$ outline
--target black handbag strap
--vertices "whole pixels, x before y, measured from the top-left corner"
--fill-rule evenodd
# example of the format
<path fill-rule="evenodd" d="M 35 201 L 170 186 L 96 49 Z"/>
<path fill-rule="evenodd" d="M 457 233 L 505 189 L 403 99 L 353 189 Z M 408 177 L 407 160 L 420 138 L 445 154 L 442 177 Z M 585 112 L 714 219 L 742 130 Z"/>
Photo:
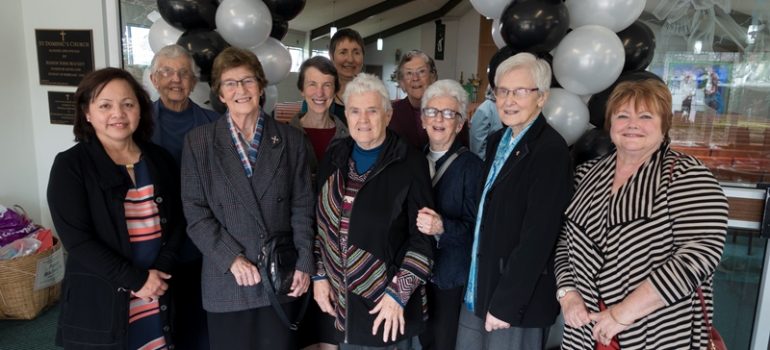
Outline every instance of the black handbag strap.
<path fill-rule="evenodd" d="M 302 320 L 307 309 L 310 298 L 310 293 L 308 290 L 303 297 L 302 305 L 295 321 L 290 321 L 285 311 L 282 307 L 275 292 L 275 287 L 267 274 L 267 267 L 262 265 L 259 269 L 262 280 L 262 283 L 266 283 L 264 290 L 268 296 L 271 305 L 279 318 L 290 330 L 294 331 L 298 330 L 300 322 Z"/>
<path fill-rule="evenodd" d="M 451 164 L 458 156 L 469 150 L 464 146 L 459 147 L 454 153 L 447 158 L 442 165 L 436 172 L 432 179 L 432 186 L 435 186 Z"/>

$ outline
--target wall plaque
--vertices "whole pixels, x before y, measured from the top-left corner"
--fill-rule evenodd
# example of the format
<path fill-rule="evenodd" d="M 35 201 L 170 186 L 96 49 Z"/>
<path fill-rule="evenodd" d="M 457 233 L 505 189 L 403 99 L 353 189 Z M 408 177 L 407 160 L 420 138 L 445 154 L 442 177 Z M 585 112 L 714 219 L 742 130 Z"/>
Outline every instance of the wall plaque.
<path fill-rule="evenodd" d="M 85 74 L 94 70 L 93 35 L 92 30 L 57 30 L 35 29 L 40 81 L 40 85 L 54 85 L 77 86 Z"/>
<path fill-rule="evenodd" d="M 48 98 L 50 122 L 52 124 L 72 125 L 74 124 L 76 104 L 74 98 L 75 92 L 66 92 L 48 91 Z"/>

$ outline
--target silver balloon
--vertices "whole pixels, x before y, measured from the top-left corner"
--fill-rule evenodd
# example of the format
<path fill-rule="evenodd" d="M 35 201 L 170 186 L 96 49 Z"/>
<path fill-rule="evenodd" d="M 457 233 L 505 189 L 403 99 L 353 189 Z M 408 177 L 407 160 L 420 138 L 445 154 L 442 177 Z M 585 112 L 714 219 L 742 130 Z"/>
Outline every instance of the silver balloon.
<path fill-rule="evenodd" d="M 571 92 L 578 95 L 585 95 L 599 92 L 607 88 L 620 76 L 625 62 L 625 51 L 622 43 L 616 34 L 607 28 L 596 25 L 588 25 L 574 29 L 564 37 L 555 50 L 553 61 L 553 71 L 556 78 L 562 87 Z"/>
<path fill-rule="evenodd" d="M 501 15 L 505 7 L 512 1 L 510 0 L 470 0 L 472 5 L 478 12 L 486 17 L 491 18 L 499 18 Z"/>
<path fill-rule="evenodd" d="M 570 27 L 574 29 L 586 25 L 601 25 L 615 32 L 621 31 L 629 26 L 638 19 L 645 7 L 646 0 L 566 0 L 565 4 L 568 9 L 570 17 Z"/>
<path fill-rule="evenodd" d="M 210 85 L 206 82 L 198 82 L 194 87 L 189 97 L 193 101 L 200 106 L 208 109 L 213 110 L 213 108 L 210 102 Z"/>
<path fill-rule="evenodd" d="M 159 98 L 159 94 L 151 80 L 151 74 L 150 67 L 147 67 L 143 72 L 142 80 L 142 84 L 145 90 L 150 96 L 151 100 L 155 101 Z"/>
<path fill-rule="evenodd" d="M 271 85 L 266 87 L 264 91 L 265 95 L 265 101 L 263 109 L 265 113 L 270 114 L 274 111 L 278 98 L 278 90 L 275 85 Z"/>
<path fill-rule="evenodd" d="M 491 31 L 491 35 L 494 42 L 498 49 L 500 49 L 506 46 L 506 44 L 501 34 L 500 20 L 496 18 L 493 22 L 492 24 Z"/>
<path fill-rule="evenodd" d="M 224 40 L 233 46 L 244 48 L 248 48 L 260 45 L 268 38 L 272 28 L 272 16 L 267 6 L 260 0 L 224 0 L 217 8 L 215 19 L 217 30 Z"/>
<path fill-rule="evenodd" d="M 547 122 L 562 136 L 567 144 L 571 145 L 583 135 L 589 122 L 589 111 L 587 106 L 583 102 L 580 97 L 566 90 L 559 88 L 553 88 L 543 108 L 543 114 L 546 118 Z"/>
<path fill-rule="evenodd" d="M 269 85 L 277 84 L 288 76 L 292 63 L 291 55 L 288 50 L 281 42 L 276 39 L 271 37 L 266 40 L 263 44 L 249 49 L 256 54 L 262 66 Z"/>
<path fill-rule="evenodd" d="M 183 32 L 167 23 L 164 19 L 160 18 L 151 25 L 148 35 L 148 39 L 151 50 L 156 53 L 165 46 L 175 44 Z"/>

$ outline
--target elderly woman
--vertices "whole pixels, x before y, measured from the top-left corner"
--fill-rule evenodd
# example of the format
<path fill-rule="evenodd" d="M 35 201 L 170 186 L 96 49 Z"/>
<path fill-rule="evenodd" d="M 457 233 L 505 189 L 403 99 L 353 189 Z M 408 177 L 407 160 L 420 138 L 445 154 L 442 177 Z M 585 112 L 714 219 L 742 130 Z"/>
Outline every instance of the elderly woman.
<path fill-rule="evenodd" d="M 169 45 L 160 49 L 153 58 L 150 68 L 150 79 L 161 97 L 153 105 L 153 119 L 155 126 L 151 141 L 169 151 L 179 165 L 181 161 L 182 147 L 184 136 L 195 127 L 209 123 L 221 117 L 217 112 L 202 108 L 192 101 L 189 97 L 197 82 L 200 72 L 190 53 L 180 45 Z M 200 291 L 202 258 L 201 254 L 185 234 L 179 253 L 179 263 L 172 282 L 175 289 L 185 292 L 174 294 L 174 301 L 176 306 L 174 315 L 175 333 L 183 336 L 175 337 L 176 348 L 209 350 L 205 310 L 203 310 Z"/>
<path fill-rule="evenodd" d="M 348 137 L 348 130 L 342 118 L 333 116 L 329 111 L 330 107 L 334 101 L 334 97 L 339 90 L 340 86 L 336 68 L 330 60 L 322 56 L 316 56 L 307 60 L 301 65 L 297 84 L 305 103 L 309 106 L 305 113 L 300 112 L 291 119 L 290 125 L 298 129 L 307 137 L 308 153 L 308 160 L 311 173 L 315 174 L 318 162 L 324 155 L 332 140 Z"/>
<path fill-rule="evenodd" d="M 76 145 L 56 156 L 49 179 L 48 201 L 56 231 L 68 253 L 62 291 L 63 301 L 55 343 L 67 349 L 157 349 L 171 347 L 168 283 L 179 244 L 185 232 L 179 190 L 179 173 L 172 156 L 160 147 L 149 142 L 153 127 L 150 100 L 143 88 L 128 72 L 114 68 L 105 68 L 85 75 L 75 94 L 75 119 L 74 130 Z"/>
<path fill-rule="evenodd" d="M 434 191 L 436 209 L 422 208 L 418 214 L 417 225 L 420 232 L 431 236 L 436 248 L 431 282 L 427 286 L 429 309 L 429 317 L 426 331 L 419 336 L 424 349 L 451 349 L 455 347 L 459 316 L 470 263 L 470 252 L 473 241 L 473 228 L 477 214 L 479 185 L 481 178 L 482 161 L 458 141 L 457 136 L 463 127 L 468 99 L 465 91 L 458 82 L 451 80 L 438 80 L 426 90 L 422 100 L 422 125 L 427 131 L 430 145 L 426 150 Z"/>
<path fill-rule="evenodd" d="M 505 127 L 489 138 L 483 173 L 484 184 L 475 225 L 470 272 L 465 297 L 466 308 L 462 308 L 457 343 L 460 349 L 542 349 L 544 336 L 548 327 L 554 322 L 559 311 L 558 304 L 552 297 L 556 291 L 553 267 L 553 252 L 561 225 L 561 217 L 571 195 L 571 168 L 567 146 L 561 136 L 547 124 L 541 112 L 548 95 L 551 73 L 548 63 L 528 53 L 520 53 L 505 60 L 498 66 L 495 77 L 495 91 L 498 113 Z"/>
<path fill-rule="evenodd" d="M 287 302 L 305 293 L 309 285 L 309 274 L 312 270 L 312 226 L 313 200 L 303 135 L 294 128 L 277 122 L 262 112 L 258 104 L 267 80 L 256 56 L 248 50 L 228 48 L 217 56 L 212 67 L 212 87 L 228 110 L 227 114 L 216 122 L 194 129 L 186 137 L 182 162 L 182 198 L 188 225 L 188 234 L 203 254 L 202 290 L 204 307 L 207 311 L 211 348 L 216 349 L 287 349 L 295 347 L 294 333 L 284 321 L 292 316 L 293 301 L 283 306 L 289 311 L 287 316 L 277 302 Z M 277 276 L 266 260 L 276 252 L 272 243 L 288 241 L 297 255 L 290 291 L 271 304 L 271 297 L 278 293 L 272 286 L 272 280 Z"/>
<path fill-rule="evenodd" d="M 347 121 L 344 117 L 344 113 L 345 109 L 342 97 L 348 83 L 354 79 L 354 77 L 362 71 L 364 58 L 365 48 L 363 39 L 358 32 L 350 28 L 344 28 L 337 31 L 330 40 L 329 45 L 329 55 L 337 71 L 339 82 L 339 86 L 333 97 L 332 103 L 329 107 L 329 113 L 347 125 Z M 301 108 L 301 113 L 305 113 L 308 109 L 308 101 L 303 101 Z"/>
<path fill-rule="evenodd" d="M 391 116 L 387 90 L 376 76 L 361 73 L 349 84 L 343 96 L 351 136 L 332 145 L 320 165 L 318 175 L 320 191 L 317 206 L 317 232 L 315 247 L 317 269 L 313 279 L 314 298 L 322 311 L 334 316 L 342 349 L 382 348 L 395 345 L 400 349 L 406 349 L 410 338 L 423 330 L 425 297 L 423 284 L 427 281 L 432 257 L 431 238 L 420 233 L 415 224 L 419 208 L 432 207 L 428 167 L 424 156 L 386 128 Z"/>
<path fill-rule="evenodd" d="M 437 72 L 434 60 L 425 53 L 419 50 L 412 50 L 402 55 L 396 70 L 397 80 L 401 88 L 406 92 L 407 96 L 403 99 L 393 102 L 393 116 L 388 127 L 406 140 L 411 145 L 421 150 L 428 142 L 428 136 L 421 119 L 421 101 L 426 90 L 437 78 Z"/>
<path fill-rule="evenodd" d="M 672 120 L 672 97 L 666 86 L 658 80 L 619 83 L 608 100 L 605 125 L 616 148 L 614 152 L 586 163 L 578 168 L 575 180 L 576 192 L 565 214 L 566 220 L 556 251 L 557 297 L 564 313 L 565 325 L 563 348 L 568 349 L 592 349 L 601 345 L 624 349 L 703 349 L 707 347 L 708 335 L 698 294 L 705 295 L 706 312 L 711 318 L 712 302 L 712 277 L 722 253 L 727 225 L 727 201 L 719 185 L 707 168 L 695 158 L 670 149 L 668 134 Z"/>

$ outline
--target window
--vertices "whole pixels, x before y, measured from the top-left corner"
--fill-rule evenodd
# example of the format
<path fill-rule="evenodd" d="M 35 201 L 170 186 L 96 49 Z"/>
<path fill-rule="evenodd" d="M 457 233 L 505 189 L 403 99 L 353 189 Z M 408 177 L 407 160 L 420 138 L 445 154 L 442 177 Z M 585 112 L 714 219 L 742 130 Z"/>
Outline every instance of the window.
<path fill-rule="evenodd" d="M 287 46 L 287 48 L 291 56 L 292 60 L 292 64 L 289 72 L 298 72 L 301 65 L 304 60 L 304 49 L 299 47 Z"/>
<path fill-rule="evenodd" d="M 125 28 L 126 33 L 125 34 L 124 56 L 127 64 L 145 66 L 149 66 L 154 55 L 150 47 L 148 38 L 149 32 L 149 28 L 131 25 L 127 25 Z"/>
<path fill-rule="evenodd" d="M 329 54 L 328 50 L 312 50 L 312 56 L 322 56 L 331 59 L 329 55 Z"/>

